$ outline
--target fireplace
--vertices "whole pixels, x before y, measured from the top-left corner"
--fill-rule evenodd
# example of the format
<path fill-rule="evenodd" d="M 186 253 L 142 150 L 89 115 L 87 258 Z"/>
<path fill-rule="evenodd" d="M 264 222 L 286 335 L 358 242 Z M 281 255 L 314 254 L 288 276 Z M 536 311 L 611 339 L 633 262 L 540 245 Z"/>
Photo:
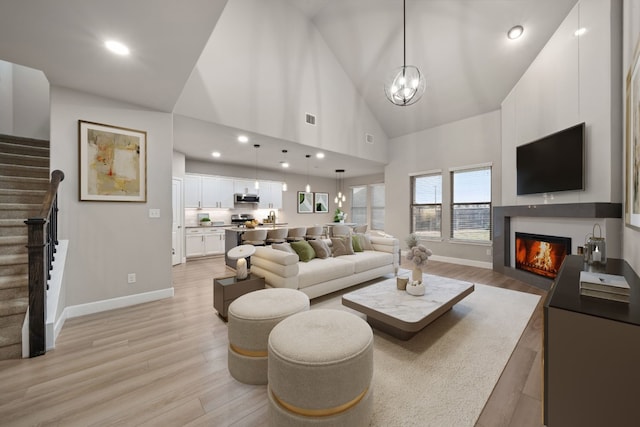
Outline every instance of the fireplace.
<path fill-rule="evenodd" d="M 522 233 L 515 232 L 515 255 L 516 269 L 527 271 L 548 278 L 554 279 L 557 275 L 565 256 L 571 253 L 571 238 Z"/>

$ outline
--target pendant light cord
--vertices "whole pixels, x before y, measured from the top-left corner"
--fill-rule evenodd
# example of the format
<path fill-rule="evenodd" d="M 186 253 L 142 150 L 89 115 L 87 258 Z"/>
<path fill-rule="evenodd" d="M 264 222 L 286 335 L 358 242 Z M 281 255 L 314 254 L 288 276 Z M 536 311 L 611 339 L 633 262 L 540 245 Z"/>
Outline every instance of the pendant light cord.
<path fill-rule="evenodd" d="M 403 0 L 403 66 L 406 67 L 406 0 Z"/>

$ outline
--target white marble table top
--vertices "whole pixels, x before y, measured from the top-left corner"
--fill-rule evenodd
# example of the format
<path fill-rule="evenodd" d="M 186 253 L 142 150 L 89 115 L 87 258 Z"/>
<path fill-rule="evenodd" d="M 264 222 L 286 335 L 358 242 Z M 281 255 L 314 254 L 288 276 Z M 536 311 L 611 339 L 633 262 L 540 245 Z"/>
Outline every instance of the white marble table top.
<path fill-rule="evenodd" d="M 427 288 L 423 296 L 413 296 L 402 290 L 398 290 L 396 284 L 396 278 L 388 279 L 343 295 L 343 304 L 355 309 L 364 308 L 363 312 L 370 316 L 375 316 L 377 312 L 384 317 L 389 317 L 405 325 L 419 323 L 445 306 L 449 308 L 456 302 L 473 291 L 474 287 L 472 283 L 423 273 L 423 282 Z"/>

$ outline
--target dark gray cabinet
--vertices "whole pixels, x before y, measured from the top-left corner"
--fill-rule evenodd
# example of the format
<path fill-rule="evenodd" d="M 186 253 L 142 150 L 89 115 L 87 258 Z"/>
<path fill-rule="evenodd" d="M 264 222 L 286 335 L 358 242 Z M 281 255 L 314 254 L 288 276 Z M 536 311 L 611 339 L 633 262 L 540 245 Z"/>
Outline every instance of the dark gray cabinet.
<path fill-rule="evenodd" d="M 579 292 L 579 271 L 591 269 L 583 261 L 582 256 L 573 255 L 566 258 L 559 274 L 547 297 L 544 307 L 544 422 L 548 427 L 587 426 L 637 426 L 640 421 L 640 406 L 637 401 L 640 394 L 640 281 L 637 275 L 624 260 L 609 259 L 605 268 L 594 270 L 610 274 L 624 275 L 631 288 L 631 303 L 623 303 L 583 296 Z"/>

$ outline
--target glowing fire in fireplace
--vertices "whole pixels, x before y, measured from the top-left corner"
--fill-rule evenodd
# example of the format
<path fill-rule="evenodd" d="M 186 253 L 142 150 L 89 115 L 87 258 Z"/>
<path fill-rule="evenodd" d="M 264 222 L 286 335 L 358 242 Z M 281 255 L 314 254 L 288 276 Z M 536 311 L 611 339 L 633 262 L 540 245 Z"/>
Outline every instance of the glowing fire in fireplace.
<path fill-rule="evenodd" d="M 549 236 L 528 235 L 523 233 L 517 233 L 516 238 L 516 268 L 524 270 L 546 277 L 555 278 L 565 257 L 569 253 L 571 245 L 570 239 L 564 238 L 557 238 Z"/>

